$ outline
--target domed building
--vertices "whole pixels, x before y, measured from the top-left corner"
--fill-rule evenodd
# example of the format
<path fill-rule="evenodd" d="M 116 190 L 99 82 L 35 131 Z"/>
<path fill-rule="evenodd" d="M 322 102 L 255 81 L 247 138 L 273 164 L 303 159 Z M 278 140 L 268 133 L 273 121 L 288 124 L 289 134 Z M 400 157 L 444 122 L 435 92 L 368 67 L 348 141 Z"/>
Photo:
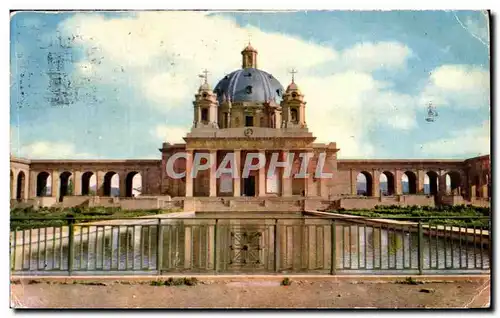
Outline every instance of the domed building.
<path fill-rule="evenodd" d="M 308 128 L 306 114 L 306 99 L 293 75 L 286 87 L 270 73 L 258 68 L 258 52 L 250 44 L 241 51 L 241 67 L 223 76 L 213 88 L 208 84 L 206 71 L 203 82 L 195 93 L 193 103 L 193 125 L 181 144 L 162 143 L 161 159 L 93 160 L 63 160 L 11 158 L 11 196 L 13 204 L 30 204 L 41 206 L 91 204 L 95 206 L 120 206 L 125 209 L 156 208 L 177 204 L 187 211 L 215 211 L 224 210 L 247 211 L 297 211 L 306 209 L 327 208 L 363 209 L 385 204 L 394 205 L 409 205 L 462 204 L 489 205 L 491 174 L 489 155 L 464 160 L 354 159 L 337 160 L 338 149 L 336 143 L 315 143 L 315 138 Z M 137 175 L 141 175 L 139 199 L 132 195 L 135 188 L 133 180 Z M 112 188 L 112 180 L 117 175 L 119 182 L 118 188 Z M 114 196 L 120 197 L 104 201 L 98 198 Z"/>
<path fill-rule="evenodd" d="M 195 156 L 200 153 L 210 154 L 218 163 L 229 152 L 233 153 L 239 165 L 238 171 L 242 172 L 248 153 L 260 153 L 269 162 L 274 152 L 280 154 L 280 163 L 289 153 L 300 152 L 313 152 L 322 149 L 328 153 L 324 171 L 334 172 L 337 149 L 334 142 L 328 145 L 320 144 L 313 144 L 315 137 L 308 131 L 305 115 L 306 102 L 303 95 L 294 81 L 285 89 L 278 79 L 268 72 L 258 68 L 258 52 L 250 44 L 241 51 L 242 61 L 241 67 L 220 79 L 213 90 L 208 84 L 207 77 L 195 95 L 193 104 L 194 118 L 192 129 L 185 138 L 186 145 L 173 145 L 165 144 L 162 150 L 165 162 L 175 151 L 187 151 L 189 155 Z M 245 196 L 285 196 L 300 195 L 319 196 L 326 195 L 328 180 L 320 181 L 312 178 L 283 178 L 283 169 L 278 169 L 272 174 L 268 174 L 268 169 L 264 167 L 258 171 L 251 171 L 248 178 L 233 178 L 223 175 L 218 178 L 212 175 L 210 170 L 198 171 L 195 179 L 187 177 L 181 180 L 177 180 L 166 178 L 164 183 L 165 191 L 174 196 L 198 197 L 203 196 L 228 196 L 232 197 Z M 298 161 L 294 168 L 299 169 Z"/>

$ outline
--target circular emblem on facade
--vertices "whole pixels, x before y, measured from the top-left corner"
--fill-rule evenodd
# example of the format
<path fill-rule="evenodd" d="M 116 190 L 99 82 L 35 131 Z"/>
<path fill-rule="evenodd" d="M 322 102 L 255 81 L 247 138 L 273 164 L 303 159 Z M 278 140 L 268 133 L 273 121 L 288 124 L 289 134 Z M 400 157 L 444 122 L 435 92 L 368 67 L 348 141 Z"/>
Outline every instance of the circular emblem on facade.
<path fill-rule="evenodd" d="M 253 133 L 253 130 L 251 128 L 247 128 L 246 130 L 245 128 L 244 134 L 246 137 L 250 137 Z"/>

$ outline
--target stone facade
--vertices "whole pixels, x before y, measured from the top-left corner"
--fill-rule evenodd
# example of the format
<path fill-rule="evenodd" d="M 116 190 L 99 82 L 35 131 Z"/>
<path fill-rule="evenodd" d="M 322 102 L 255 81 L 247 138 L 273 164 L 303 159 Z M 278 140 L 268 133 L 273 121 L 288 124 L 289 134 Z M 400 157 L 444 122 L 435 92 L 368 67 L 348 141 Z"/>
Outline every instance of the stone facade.
<path fill-rule="evenodd" d="M 459 204 L 467 203 L 489 205 L 491 178 L 489 155 L 465 160 L 337 160 L 339 149 L 335 142 L 325 144 L 315 143 L 315 137 L 309 132 L 305 116 L 306 100 L 294 80 L 285 90 L 273 76 L 257 69 L 257 51 L 249 45 L 242 53 L 242 69 L 225 76 L 213 91 L 205 80 L 195 95 L 193 103 L 193 126 L 184 139 L 185 143 L 176 144 L 162 143 L 160 160 L 30 160 L 11 157 L 11 199 L 15 202 L 30 202 L 35 205 L 58 205 L 73 206 L 85 203 L 89 205 L 120 206 L 127 208 L 161 208 L 172 198 L 193 209 L 245 209 L 255 204 L 255 209 L 285 209 L 328 208 L 369 208 L 375 205 L 408 205 Z M 301 164 L 299 153 L 309 152 L 313 156 L 307 168 L 309 176 L 302 178 L 285 177 L 284 168 L 277 168 L 274 175 L 268 175 L 272 154 L 277 153 L 281 163 L 293 154 L 292 176 L 300 170 Z M 234 177 L 216 178 L 216 169 L 228 153 L 235 157 L 234 167 L 239 173 Z M 249 153 L 266 157 L 266 166 L 251 172 L 248 178 L 241 177 Z M 201 171 L 193 178 L 190 173 L 194 169 L 193 160 L 200 155 L 209 159 L 217 165 Z M 169 159 L 184 152 L 188 157 L 175 160 L 171 168 L 177 173 L 187 172 L 183 178 L 174 178 L 167 174 Z M 111 176 L 119 175 L 119 196 L 111 201 L 98 198 L 111 196 Z M 132 199 L 132 177 L 140 173 L 142 181 L 140 198 Z M 332 174 L 331 178 L 316 178 L 315 171 L 321 154 L 326 155 L 322 172 Z M 358 192 L 357 179 L 359 174 L 364 174 L 367 189 L 361 196 Z M 89 190 L 89 179 L 95 175 L 96 191 Z M 387 190 L 381 191 L 381 175 L 385 175 Z M 425 194 L 424 181 L 427 175 L 429 182 L 429 190 Z M 50 176 L 50 197 L 44 191 Z M 403 175 L 407 178 L 408 188 L 405 192 L 402 181 Z M 68 193 L 68 183 L 71 178 L 73 185 L 72 193 Z M 447 175 L 452 182 L 449 190 L 446 186 Z"/>

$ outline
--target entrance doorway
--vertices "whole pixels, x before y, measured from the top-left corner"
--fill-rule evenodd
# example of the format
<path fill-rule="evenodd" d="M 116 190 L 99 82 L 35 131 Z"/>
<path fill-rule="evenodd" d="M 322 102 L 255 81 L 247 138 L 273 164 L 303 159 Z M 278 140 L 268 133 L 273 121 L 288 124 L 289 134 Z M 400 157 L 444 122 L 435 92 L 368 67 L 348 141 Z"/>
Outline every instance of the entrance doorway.
<path fill-rule="evenodd" d="M 243 192 L 244 196 L 255 196 L 255 176 L 248 176 L 245 180 L 244 178 L 244 183 Z"/>

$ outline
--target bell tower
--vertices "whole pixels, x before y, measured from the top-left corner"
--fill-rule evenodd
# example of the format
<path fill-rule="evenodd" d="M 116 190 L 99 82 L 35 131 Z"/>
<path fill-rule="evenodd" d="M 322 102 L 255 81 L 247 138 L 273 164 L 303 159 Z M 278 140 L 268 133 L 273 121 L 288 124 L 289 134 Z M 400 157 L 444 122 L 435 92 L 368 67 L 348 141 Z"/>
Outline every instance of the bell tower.
<path fill-rule="evenodd" d="M 208 72 L 206 69 L 200 77 L 204 79 L 204 80 L 198 90 L 198 94 L 195 94 L 195 99 L 193 103 L 194 107 L 194 119 L 193 124 L 194 128 L 210 127 L 211 128 L 218 128 L 217 109 L 218 103 L 217 99 L 217 95 L 213 92 L 208 83 Z"/>
<path fill-rule="evenodd" d="M 294 80 L 294 76 L 297 71 L 293 68 L 291 72 L 292 76 L 292 82 L 287 88 L 282 100 L 281 104 L 282 108 L 282 115 L 283 119 L 282 124 L 282 128 L 307 128 L 305 117 L 305 107 L 306 103 L 304 100 L 304 96 L 296 84 Z"/>

